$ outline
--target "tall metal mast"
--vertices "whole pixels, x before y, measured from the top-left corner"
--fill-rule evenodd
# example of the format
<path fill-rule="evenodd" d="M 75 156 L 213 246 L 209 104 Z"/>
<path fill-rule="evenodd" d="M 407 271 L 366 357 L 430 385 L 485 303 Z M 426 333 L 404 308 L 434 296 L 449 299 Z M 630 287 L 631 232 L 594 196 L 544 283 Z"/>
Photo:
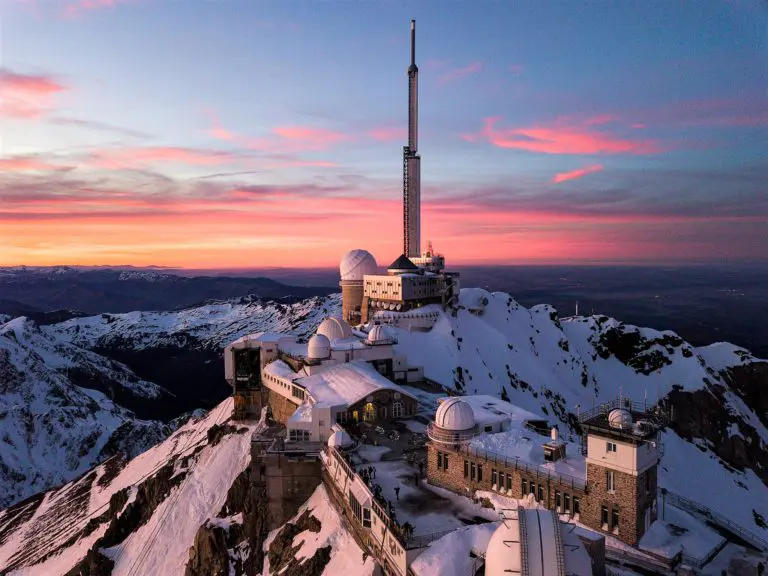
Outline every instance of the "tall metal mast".
<path fill-rule="evenodd" d="M 404 248 L 403 253 L 408 257 L 420 257 L 420 157 L 418 153 L 418 68 L 415 62 L 415 20 L 411 20 L 411 61 L 408 71 L 409 84 L 408 95 L 408 145 L 403 148 L 403 192 L 404 214 Z"/>

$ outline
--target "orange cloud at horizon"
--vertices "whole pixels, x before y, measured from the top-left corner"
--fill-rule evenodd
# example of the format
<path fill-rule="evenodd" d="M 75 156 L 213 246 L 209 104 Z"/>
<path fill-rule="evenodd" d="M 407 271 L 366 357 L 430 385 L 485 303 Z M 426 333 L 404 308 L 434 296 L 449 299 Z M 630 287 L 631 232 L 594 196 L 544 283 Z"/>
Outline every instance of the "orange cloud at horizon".
<path fill-rule="evenodd" d="M 580 178 L 587 175 L 603 171 L 603 165 L 598 164 L 562 173 L 558 173 L 553 177 L 552 182 L 556 184 L 571 180 Z"/>
<path fill-rule="evenodd" d="M 309 191 L 236 189 L 218 198 L 198 197 L 183 200 L 113 194 L 76 199 L 72 198 L 38 199 L 33 202 L 21 200 L 0 212 L 0 265 L 153 265 L 184 268 L 333 267 L 345 251 L 359 246 L 370 250 L 384 267 L 401 253 L 401 201 L 363 197 L 325 196 Z M 749 218 L 662 216 L 627 214 L 603 215 L 507 210 L 460 201 L 443 200 L 424 206 L 425 241 L 431 238 L 452 264 L 491 262 L 568 262 L 588 260 L 641 261 L 669 255 L 664 230 L 689 229 L 720 223 L 750 222 Z M 692 257 L 698 252 L 682 244 L 678 250 L 679 257 Z"/>

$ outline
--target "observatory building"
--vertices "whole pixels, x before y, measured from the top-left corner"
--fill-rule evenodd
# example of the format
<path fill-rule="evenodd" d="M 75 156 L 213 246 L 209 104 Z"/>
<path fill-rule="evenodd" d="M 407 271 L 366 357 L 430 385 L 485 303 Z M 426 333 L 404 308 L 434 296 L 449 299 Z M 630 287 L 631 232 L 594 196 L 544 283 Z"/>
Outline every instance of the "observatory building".
<path fill-rule="evenodd" d="M 661 454 L 660 431 L 664 424 L 664 415 L 623 399 L 603 404 L 582 415 L 580 419 L 584 435 L 580 445 L 566 442 L 538 416 L 492 396 L 465 396 L 441 399 L 434 420 L 427 428 L 427 476 L 430 483 L 468 496 L 479 490 L 492 491 L 514 498 L 531 498 L 546 508 L 571 517 L 597 532 L 608 533 L 634 546 L 657 517 L 656 503 L 657 469 Z"/>
<path fill-rule="evenodd" d="M 375 257 L 366 250 L 354 248 L 344 255 L 340 264 L 340 284 L 342 291 L 342 317 L 351 325 L 356 326 L 370 322 L 391 324 L 413 329 L 430 329 L 439 316 L 438 308 L 452 305 L 459 295 L 459 274 L 445 272 L 445 259 L 443 255 L 435 253 L 430 242 L 426 251 L 421 252 L 421 219 L 420 156 L 418 152 L 418 68 L 415 61 L 415 21 L 411 20 L 411 61 L 408 71 L 408 143 L 403 149 L 403 252 L 386 270 L 386 274 L 379 274 Z"/>

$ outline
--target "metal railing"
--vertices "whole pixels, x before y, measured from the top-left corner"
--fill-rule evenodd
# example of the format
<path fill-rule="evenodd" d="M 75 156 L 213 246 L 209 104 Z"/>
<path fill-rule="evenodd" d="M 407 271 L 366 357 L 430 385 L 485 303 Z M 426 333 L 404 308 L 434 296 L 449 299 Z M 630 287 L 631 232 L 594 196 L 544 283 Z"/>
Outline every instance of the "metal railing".
<path fill-rule="evenodd" d="M 433 422 L 431 422 L 427 427 L 426 432 L 428 437 L 432 440 L 439 443 L 451 445 L 466 442 L 481 434 L 477 425 L 476 425 L 469 429 L 461 431 L 450 431 L 442 429 Z"/>
<path fill-rule="evenodd" d="M 684 497 L 676 493 L 663 489 L 662 494 L 664 504 L 668 503 L 683 510 L 699 514 L 705 517 L 713 524 L 735 535 L 759 550 L 765 551 L 768 550 L 768 542 L 754 533 L 750 531 L 704 505 Z"/>
<path fill-rule="evenodd" d="M 562 473 L 553 472 L 543 464 L 535 464 L 527 462 L 518 458 L 511 459 L 504 455 L 492 451 L 480 450 L 467 445 L 453 448 L 456 454 L 465 454 L 477 457 L 483 459 L 487 462 L 508 468 L 513 468 L 518 471 L 524 471 L 535 475 L 537 479 L 542 478 L 553 480 L 562 485 L 586 492 L 587 485 L 586 478 L 582 478 Z"/>
<path fill-rule="evenodd" d="M 404 539 L 407 549 L 410 550 L 424 547 L 448 534 L 450 534 L 458 529 L 456 527 L 446 530 L 416 535 L 412 535 Z"/>

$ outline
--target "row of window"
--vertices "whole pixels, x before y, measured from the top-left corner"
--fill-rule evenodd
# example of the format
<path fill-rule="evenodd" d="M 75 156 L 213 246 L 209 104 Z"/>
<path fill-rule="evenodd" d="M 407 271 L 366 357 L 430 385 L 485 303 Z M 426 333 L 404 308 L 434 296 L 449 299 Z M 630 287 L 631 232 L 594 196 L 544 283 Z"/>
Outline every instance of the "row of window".
<path fill-rule="evenodd" d="M 447 471 L 448 467 L 448 454 L 443 452 L 437 451 L 437 470 Z"/>
<path fill-rule="evenodd" d="M 289 441 L 296 442 L 309 441 L 310 437 L 310 432 L 306 430 L 298 429 L 291 429 L 289 432 Z"/>
<path fill-rule="evenodd" d="M 482 482 L 483 478 L 483 465 L 468 461 L 464 459 L 464 477 L 477 482 Z"/>
<path fill-rule="evenodd" d="M 510 491 L 512 488 L 512 475 L 508 473 L 501 471 L 497 471 L 496 469 L 492 469 L 492 473 L 491 477 L 493 488 L 500 490 L 505 490 Z"/>

